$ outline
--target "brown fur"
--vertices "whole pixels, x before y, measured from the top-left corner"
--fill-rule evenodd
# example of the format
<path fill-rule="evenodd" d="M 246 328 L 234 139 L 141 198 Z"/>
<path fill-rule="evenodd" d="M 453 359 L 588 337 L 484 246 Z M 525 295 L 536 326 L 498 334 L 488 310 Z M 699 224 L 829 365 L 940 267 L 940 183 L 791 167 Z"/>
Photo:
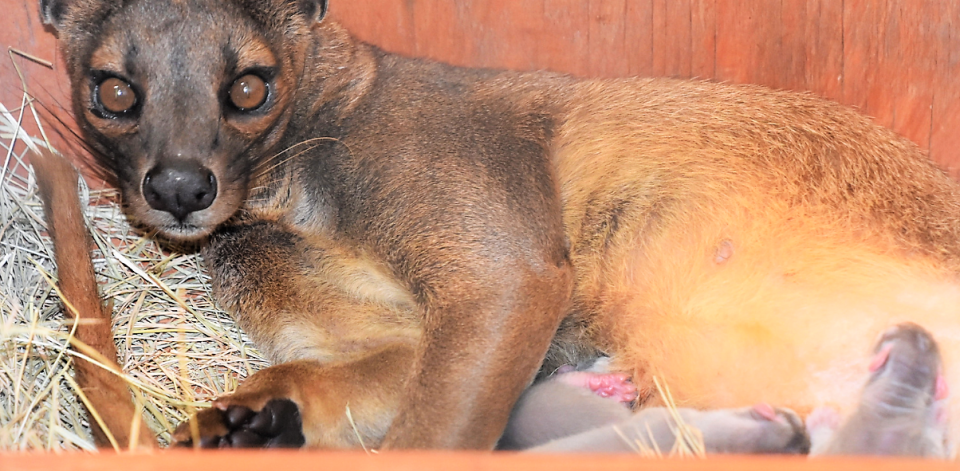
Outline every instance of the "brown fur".
<path fill-rule="evenodd" d="M 846 360 L 868 349 L 870 339 L 894 321 L 912 319 L 932 330 L 956 331 L 960 296 L 960 190 L 912 144 L 846 108 L 806 95 L 742 86 L 661 79 L 579 81 L 551 74 L 464 69 L 392 55 L 354 40 L 334 22 L 314 22 L 310 1 L 226 2 L 118 2 L 107 0 L 46 1 L 47 19 L 59 28 L 73 84 L 76 116 L 108 169 L 115 174 L 131 215 L 169 237 L 194 240 L 212 234 L 205 250 L 217 297 L 275 362 L 284 363 L 255 375 L 217 407 L 244 406 L 257 410 L 269 396 L 292 398 L 301 410 L 309 446 L 342 446 L 350 441 L 339 394 L 322 404 L 309 399 L 371 388 L 377 396 L 350 397 L 349 405 L 367 444 L 375 446 L 491 448 L 502 431 L 512 405 L 538 369 L 561 317 L 563 322 L 542 370 L 604 351 L 649 391 L 653 374 L 664 376 L 683 406 L 730 407 L 766 401 L 804 411 L 826 400 L 848 407 L 856 402 L 858 368 Z M 146 203 L 139 186 L 153 166 L 184 159 L 209 169 L 217 177 L 218 197 L 212 205 L 180 220 Z M 235 65 L 244 61 L 272 70 L 272 96 L 263 110 L 243 115 L 224 108 L 219 90 L 244 71 Z M 142 106 L 133 117 L 103 118 L 92 105 L 93 65 L 132 82 L 141 94 Z M 960 344 L 943 341 L 945 363 L 960 369 Z M 216 47 L 181 47 L 185 35 Z M 410 364 L 403 373 L 384 364 Z"/>
<path fill-rule="evenodd" d="M 156 446 L 156 442 L 150 431 L 141 421 L 138 429 L 134 430 L 136 409 L 127 385 L 118 374 L 121 370 L 116 362 L 117 354 L 111 327 L 111 312 L 101 303 L 90 254 L 91 241 L 85 227 L 77 190 L 78 177 L 76 171 L 67 160 L 44 149 L 41 153 L 32 155 L 31 161 L 36 174 L 48 229 L 54 244 L 54 253 L 59 275 L 58 286 L 65 302 L 65 312 L 77 323 L 74 338 L 103 355 L 107 368 L 78 357 L 74 360 L 75 376 L 92 409 L 100 414 L 105 426 L 119 447 L 134 446 L 144 448 Z M 111 441 L 98 422 L 91 417 L 89 421 L 97 447 L 111 447 Z"/>
<path fill-rule="evenodd" d="M 841 358 L 860 358 L 872 339 L 890 324 L 913 318 L 945 331 L 956 330 L 955 279 L 958 257 L 958 194 L 956 184 L 927 161 L 914 145 L 841 106 L 807 96 L 758 88 L 653 80 L 606 92 L 609 83 L 586 84 L 570 127 L 569 144 L 559 146 L 558 158 L 564 198 L 565 222 L 578 275 L 574 315 L 586 317 L 591 336 L 602 350 L 616 352 L 617 363 L 638 374 L 635 379 L 649 388 L 651 374 L 663 375 L 686 404 L 702 407 L 731 407 L 764 400 L 808 411 L 817 400 L 854 403 L 856 388 L 846 388 L 840 397 L 833 379 L 857 377 L 855 365 L 836 370 Z M 838 376 L 812 382 L 798 372 L 831 370 Z M 718 263 L 715 255 L 722 244 L 732 244 L 732 256 Z M 820 350 L 830 332 L 845 332 L 843 340 Z M 636 121 L 621 120 L 614 115 L 639 115 Z M 642 118 L 653 109 L 657 118 Z M 616 94 L 615 105 L 604 101 Z"/>

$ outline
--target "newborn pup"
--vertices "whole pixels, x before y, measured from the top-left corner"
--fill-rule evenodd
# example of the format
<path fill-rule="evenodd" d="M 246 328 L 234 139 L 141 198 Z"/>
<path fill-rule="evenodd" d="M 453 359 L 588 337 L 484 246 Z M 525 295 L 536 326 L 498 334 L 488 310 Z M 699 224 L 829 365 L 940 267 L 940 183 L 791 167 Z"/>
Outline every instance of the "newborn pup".
<path fill-rule="evenodd" d="M 531 448 L 556 439 L 574 435 L 606 425 L 616 424 L 628 420 L 631 416 L 629 405 L 636 397 L 636 388 L 624 374 L 610 373 L 608 367 L 609 359 L 605 357 L 588 364 L 561 367 L 557 373 L 527 389 L 519 399 L 512 412 L 506 429 L 497 446 L 501 450 L 519 450 Z"/>
<path fill-rule="evenodd" d="M 498 448 L 502 450 L 526 449 L 537 452 L 636 452 L 641 449 L 657 449 L 665 452 L 673 448 L 677 440 L 675 419 L 667 408 L 648 408 L 632 414 L 626 404 L 631 393 L 635 399 L 635 388 L 621 375 L 603 372 L 607 362 L 602 359 L 589 369 L 562 372 L 534 385 L 523 394 L 514 409 Z M 761 404 L 753 407 L 707 411 L 684 409 L 676 410 L 684 423 L 701 431 L 706 453 L 805 453 L 809 451 L 809 442 L 800 419 L 791 411 Z M 590 375 L 595 375 L 595 381 L 583 381 Z"/>
<path fill-rule="evenodd" d="M 810 448 L 810 442 L 799 417 L 790 410 L 771 407 L 765 403 L 751 407 L 703 411 L 686 408 L 676 409 L 684 424 L 701 431 L 705 453 L 767 454 L 771 453 L 806 454 Z M 575 435 L 551 441 L 530 450 L 537 452 L 635 452 L 655 449 L 665 453 L 673 448 L 678 439 L 676 431 L 676 423 L 670 411 L 662 407 L 642 409 L 626 420 L 613 425 L 607 425 Z"/>
<path fill-rule="evenodd" d="M 941 360 L 937 345 L 930 334 L 918 325 L 908 323 L 899 325 L 887 331 L 878 343 L 869 369 L 870 375 L 863 391 L 860 404 L 856 411 L 839 427 L 840 417 L 834 409 L 818 408 L 807 418 L 807 425 L 814 441 L 811 455 L 896 455 L 944 458 L 948 456 L 946 441 L 947 420 L 946 405 L 948 394 L 946 383 L 942 375 Z"/>

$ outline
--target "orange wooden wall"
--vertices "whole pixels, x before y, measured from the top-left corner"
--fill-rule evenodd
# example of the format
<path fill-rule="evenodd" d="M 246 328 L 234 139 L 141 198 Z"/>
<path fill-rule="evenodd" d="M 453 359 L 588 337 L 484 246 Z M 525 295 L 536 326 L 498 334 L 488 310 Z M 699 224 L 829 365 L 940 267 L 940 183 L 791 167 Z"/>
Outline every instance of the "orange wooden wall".
<path fill-rule="evenodd" d="M 808 91 L 854 106 L 930 150 L 932 157 L 960 177 L 960 0 L 524 0 L 331 0 L 333 15 L 362 38 L 396 52 L 438 59 L 462 65 L 555 70 L 582 76 L 654 76 L 695 77 Z"/>
<path fill-rule="evenodd" d="M 850 458 L 827 457 L 810 460 L 795 456 L 740 456 L 718 455 L 705 460 L 693 458 L 653 459 L 625 454 L 594 455 L 586 454 L 533 454 L 513 453 L 394 451 L 366 455 L 361 452 L 270 450 L 224 450 L 201 452 L 169 450 L 163 453 L 117 453 L 83 454 L 75 453 L 53 454 L 0 454 L 0 471 L 141 471 L 202 470 L 258 471 L 266 469 L 302 470 L 325 469 L 359 471 L 379 471 L 383 470 L 426 471 L 466 470 L 477 471 L 570 471 L 593 470 L 616 471 L 840 471 L 956 471 L 957 463 L 947 461 L 872 457 Z"/>
<path fill-rule="evenodd" d="M 330 0 L 332 15 L 360 37 L 392 51 L 438 59 L 462 65 L 553 70 L 584 76 L 655 76 L 700 77 L 724 81 L 757 83 L 779 88 L 806 90 L 854 106 L 930 150 L 932 157 L 960 177 L 960 0 L 517 0 Z M 55 59 L 53 35 L 38 23 L 35 0 L 0 0 L 0 10 L 8 17 L 0 26 L 0 45 L 13 46 L 48 59 Z M 60 73 L 25 64 L 30 89 L 50 104 L 68 103 L 66 82 Z M 8 106 L 19 101 L 19 84 L 6 57 L 0 57 L 0 101 Z"/>

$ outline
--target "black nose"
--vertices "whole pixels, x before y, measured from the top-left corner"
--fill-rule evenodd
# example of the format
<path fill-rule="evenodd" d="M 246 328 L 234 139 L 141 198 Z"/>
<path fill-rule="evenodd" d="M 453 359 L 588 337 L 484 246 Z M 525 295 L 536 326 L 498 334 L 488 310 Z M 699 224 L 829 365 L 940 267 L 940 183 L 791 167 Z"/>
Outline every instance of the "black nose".
<path fill-rule="evenodd" d="M 217 188 L 216 178 L 210 170 L 203 166 L 196 163 L 180 161 L 160 163 L 149 171 L 143 180 L 142 193 L 148 204 L 154 209 L 168 212 L 182 222 L 190 213 L 208 208 L 216 198 Z"/>

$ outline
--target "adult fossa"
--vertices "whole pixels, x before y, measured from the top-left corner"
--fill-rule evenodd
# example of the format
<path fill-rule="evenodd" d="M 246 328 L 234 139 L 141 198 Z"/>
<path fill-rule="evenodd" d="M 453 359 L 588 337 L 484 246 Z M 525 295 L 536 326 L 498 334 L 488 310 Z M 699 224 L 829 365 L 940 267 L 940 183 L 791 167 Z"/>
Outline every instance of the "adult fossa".
<path fill-rule="evenodd" d="M 680 406 L 713 409 L 769 402 L 804 414 L 828 401 L 848 414 L 859 402 L 859 356 L 887 326 L 910 319 L 939 334 L 947 381 L 960 381 L 958 318 L 960 307 L 960 188 L 909 142 L 848 108 L 812 96 L 757 87 L 663 79 L 579 80 L 557 74 L 468 69 L 394 55 L 354 39 L 326 15 L 326 0 L 215 1 L 211 0 L 41 0 L 44 19 L 58 30 L 71 79 L 75 115 L 104 172 L 114 177 L 131 217 L 167 238 L 202 241 L 216 297 L 276 365 L 254 375 L 197 418 L 205 446 L 300 445 L 326 447 L 372 446 L 386 448 L 493 448 L 504 429 L 513 404 L 536 375 L 604 353 L 616 359 L 613 368 L 631 374 L 644 405 L 656 405 L 651 379 L 656 374 L 669 384 Z M 356 429 L 345 416 L 348 403 Z"/>

